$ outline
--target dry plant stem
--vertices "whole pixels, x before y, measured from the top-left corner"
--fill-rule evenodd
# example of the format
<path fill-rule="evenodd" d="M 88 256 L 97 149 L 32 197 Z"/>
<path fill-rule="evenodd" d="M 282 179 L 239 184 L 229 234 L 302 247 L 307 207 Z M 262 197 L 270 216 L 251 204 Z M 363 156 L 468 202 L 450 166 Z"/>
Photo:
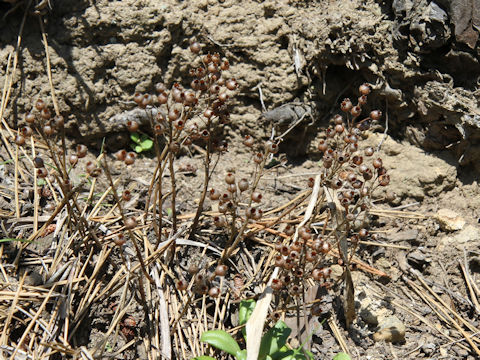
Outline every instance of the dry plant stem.
<path fill-rule="evenodd" d="M 30 331 L 42 313 L 52 294 L 56 287 L 56 284 L 54 284 L 47 295 L 37 311 L 35 315 L 26 328 L 21 338 L 18 342 L 17 346 L 14 351 L 10 358 L 10 360 L 12 360 L 16 359 L 16 355 L 26 338 L 30 333 Z"/>
<path fill-rule="evenodd" d="M 200 217 L 203 211 L 203 207 L 207 192 L 210 178 L 210 160 L 211 142 L 210 137 L 207 142 L 204 163 L 204 177 L 202 193 L 200 197 L 198 206 L 191 226 L 190 231 L 189 238 L 193 238 L 197 228 Z M 207 125 L 207 130 L 210 134 L 211 131 L 210 126 L 210 120 Z"/>
<path fill-rule="evenodd" d="M 39 194 L 37 182 L 37 173 L 34 168 L 33 174 L 34 182 L 34 218 L 33 231 L 36 232 L 38 228 L 38 212 L 39 198 Z M 32 158 L 36 157 L 33 137 L 31 137 L 32 153 Z"/>
<path fill-rule="evenodd" d="M 430 305 L 431 308 L 435 310 L 434 305 L 441 311 L 446 319 L 444 320 L 446 323 L 450 322 L 464 337 L 476 354 L 480 357 L 480 350 L 475 344 L 472 340 L 472 336 L 463 330 L 461 326 L 452 318 L 448 315 L 447 311 L 443 308 L 432 298 L 426 294 L 422 294 L 418 286 L 414 282 L 410 280 L 405 278 L 406 282 L 410 285 L 419 296 L 422 297 L 425 302 Z M 473 338 L 473 339 L 478 341 L 477 339 Z M 456 313 L 453 312 L 455 316 Z"/>
<path fill-rule="evenodd" d="M 230 237 L 229 241 L 218 263 L 223 263 L 229 258 L 240 242 L 243 238 L 244 232 L 249 222 L 247 217 L 236 235 L 233 231 Z M 265 151 L 262 162 L 258 167 L 258 171 L 255 175 L 255 179 L 251 189 L 250 194 L 251 195 L 256 189 L 263 173 L 264 168 L 267 158 L 268 153 L 269 152 Z M 248 208 L 252 205 L 252 197 L 250 195 L 249 199 L 247 207 Z M 235 240 L 233 241 L 234 236 Z"/>
<path fill-rule="evenodd" d="M 104 157 L 104 167 L 105 173 L 112 189 L 112 193 L 118 206 L 120 214 L 125 225 L 126 219 L 122 207 L 121 202 L 116 191 L 116 188 L 110 173 L 106 157 Z M 154 284 L 154 281 L 148 273 L 144 263 L 142 255 L 132 230 L 128 228 L 129 235 L 134 246 L 136 251 L 137 257 L 139 261 L 142 271 L 149 281 L 150 283 Z"/>
<path fill-rule="evenodd" d="M 147 218 L 148 213 L 150 205 L 150 199 L 152 191 L 158 176 L 158 181 L 162 181 L 163 167 L 162 168 L 163 161 L 165 158 L 168 152 L 168 143 L 164 148 L 162 152 L 159 156 L 157 154 L 157 165 L 152 176 L 152 178 L 148 191 L 146 200 L 145 211 L 145 218 Z M 160 171 L 160 175 L 158 175 L 160 169 L 162 169 L 162 171 Z"/>
<path fill-rule="evenodd" d="M 175 319 L 173 323 L 170 327 L 170 336 L 172 336 L 176 331 L 176 327 L 181 318 L 183 317 L 188 309 L 190 304 L 191 304 L 193 298 L 193 294 L 189 292 L 188 296 L 187 301 L 183 306 L 183 308 L 181 312 Z"/>
<path fill-rule="evenodd" d="M 20 213 L 19 194 L 18 173 L 19 166 L 18 151 L 18 145 L 16 145 L 15 152 L 15 160 L 14 187 L 15 195 L 14 193 L 15 199 L 15 209 L 16 219 L 20 218 Z"/>
<path fill-rule="evenodd" d="M 175 179 L 174 162 L 174 155 L 172 151 L 169 151 L 169 168 L 171 180 L 171 189 L 172 217 L 172 222 L 173 232 L 177 232 L 177 226 L 176 203 L 176 183 Z M 170 139 L 169 143 L 171 144 L 173 141 L 172 130 L 170 126 Z M 162 175 L 161 173 L 160 176 Z"/>

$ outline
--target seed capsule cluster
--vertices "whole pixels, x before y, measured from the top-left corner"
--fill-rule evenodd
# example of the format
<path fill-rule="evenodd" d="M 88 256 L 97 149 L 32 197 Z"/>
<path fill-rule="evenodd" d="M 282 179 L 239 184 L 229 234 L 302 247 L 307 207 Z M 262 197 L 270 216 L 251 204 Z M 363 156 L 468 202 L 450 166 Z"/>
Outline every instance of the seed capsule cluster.
<path fill-rule="evenodd" d="M 198 295 L 207 295 L 211 298 L 216 298 L 220 296 L 222 291 L 219 285 L 220 283 L 220 278 L 223 278 L 227 274 L 228 266 L 221 264 L 216 265 L 212 271 L 208 271 L 207 269 L 201 268 L 195 264 L 191 264 L 187 270 L 193 284 L 192 289 L 193 292 Z M 180 291 L 186 291 L 189 286 L 189 282 L 183 278 L 176 281 L 176 288 Z"/>
<path fill-rule="evenodd" d="M 390 178 L 381 158 L 375 156 L 375 151 L 372 147 L 368 147 L 361 151 L 358 146 L 364 137 L 364 133 L 368 130 L 372 121 L 378 121 L 381 117 L 381 112 L 377 110 L 372 111 L 368 116 L 360 120 L 363 108 L 367 101 L 367 96 L 370 92 L 370 87 L 367 83 L 359 87 L 360 96 L 355 106 L 350 99 L 344 99 L 340 106 L 343 113 L 335 116 L 332 120 L 332 124 L 326 131 L 326 138 L 319 141 L 318 148 L 323 154 L 323 167 L 321 175 L 322 185 L 335 191 L 338 200 L 345 213 L 348 223 L 347 229 L 353 228 L 353 222 L 362 212 L 366 212 L 371 207 L 372 193 L 378 186 L 388 186 Z M 309 179 L 309 185 L 313 185 L 313 179 Z"/>
<path fill-rule="evenodd" d="M 285 244 L 279 241 L 275 246 L 276 254 L 274 258 L 274 262 L 275 266 L 281 268 L 278 277 L 272 280 L 272 289 L 279 292 L 295 297 L 302 295 L 305 280 L 311 278 L 320 283 L 320 285 L 328 287 L 330 284 L 328 280 L 332 271 L 326 265 L 325 255 L 329 253 L 331 249 L 330 243 L 324 240 L 322 236 L 313 235 L 311 230 L 305 227 L 298 228 L 298 239 L 290 244 Z M 293 235 L 295 229 L 288 224 L 284 231 L 289 236 Z"/>
<path fill-rule="evenodd" d="M 235 79 L 226 77 L 225 73 L 230 67 L 228 60 L 222 58 L 218 53 L 201 55 L 202 44 L 193 41 L 190 46 L 190 51 L 197 55 L 198 66 L 194 66 L 189 72 L 192 78 L 188 89 L 178 82 L 169 87 L 162 83 L 156 84 L 154 94 L 136 92 L 133 99 L 139 107 L 148 110 L 154 107 L 158 110 L 150 114 L 157 114 L 151 118 L 152 131 L 154 135 L 164 137 L 168 146 L 168 150 L 174 153 L 179 152 L 182 146 L 188 146 L 195 142 L 203 142 L 208 151 L 226 151 L 227 143 L 220 143 L 212 138 L 212 133 L 216 128 L 229 122 L 230 116 L 228 109 L 228 102 L 235 93 L 238 84 Z M 126 128 L 131 132 L 138 132 L 139 124 L 134 121 L 127 121 Z M 127 161 L 119 157 L 117 152 L 116 157 L 128 164 L 133 163 L 134 159 Z"/>
<path fill-rule="evenodd" d="M 248 179 L 244 178 L 236 180 L 234 173 L 226 173 L 224 180 L 226 189 L 222 192 L 215 188 L 210 189 L 209 194 L 210 200 L 218 202 L 218 211 L 223 214 L 213 217 L 214 224 L 218 227 L 225 227 L 235 219 L 241 218 L 249 220 L 260 220 L 263 215 L 263 210 L 257 206 L 253 206 L 253 204 L 260 204 L 262 201 L 262 195 L 259 191 L 248 192 L 252 185 Z M 241 203 L 249 204 L 242 209 Z"/>

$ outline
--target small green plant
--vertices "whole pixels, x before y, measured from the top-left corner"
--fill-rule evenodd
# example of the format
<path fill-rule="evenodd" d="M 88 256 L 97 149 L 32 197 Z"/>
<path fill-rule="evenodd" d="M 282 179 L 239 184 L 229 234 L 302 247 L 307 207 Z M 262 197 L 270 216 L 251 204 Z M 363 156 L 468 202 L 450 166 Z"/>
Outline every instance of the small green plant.
<path fill-rule="evenodd" d="M 130 134 L 130 139 L 134 142 L 130 144 L 131 148 L 137 153 L 145 152 L 146 151 L 150 151 L 153 147 L 154 143 L 152 139 L 148 136 L 145 134 L 140 134 L 137 132 L 135 132 Z"/>
<path fill-rule="evenodd" d="M 287 340 L 292 330 L 282 321 L 278 321 L 275 326 L 268 330 L 262 337 L 258 360 L 310 360 L 314 359 L 313 354 L 303 348 L 304 344 L 295 349 L 289 349 L 286 345 Z M 237 342 L 229 333 L 223 330 L 213 330 L 202 333 L 200 340 L 218 349 L 226 352 L 232 355 L 238 360 L 244 360 L 247 356 L 247 350 L 242 350 Z M 255 306 L 255 301 L 251 300 L 246 300 L 240 302 L 239 315 L 239 325 L 245 325 L 252 313 Z M 205 356 L 196 357 L 194 360 L 215 360 L 213 357 Z M 246 336 L 243 328 L 242 333 L 246 339 Z"/>
<path fill-rule="evenodd" d="M 334 360 L 351 360 L 351 358 L 348 354 L 341 352 L 337 354 L 333 359 Z"/>

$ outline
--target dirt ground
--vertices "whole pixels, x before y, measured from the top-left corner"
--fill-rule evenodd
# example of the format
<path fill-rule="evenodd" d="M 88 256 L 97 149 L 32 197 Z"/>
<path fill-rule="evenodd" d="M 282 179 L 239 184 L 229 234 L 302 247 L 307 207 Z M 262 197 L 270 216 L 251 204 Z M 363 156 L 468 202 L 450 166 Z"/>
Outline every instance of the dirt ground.
<path fill-rule="evenodd" d="M 367 110 L 380 109 L 385 115 L 360 146 L 377 148 L 392 181 L 386 191 L 378 193 L 368 221 L 377 240 L 359 245 L 357 259 L 388 276 L 378 276 L 359 267 L 352 272 L 355 286 L 356 321 L 346 330 L 336 288 L 330 320 L 309 328 L 313 335 L 310 349 L 317 359 L 331 359 L 340 351 L 347 350 L 353 359 L 478 359 L 480 342 L 480 188 L 477 180 L 480 173 L 480 17 L 478 0 L 465 1 L 472 7 L 463 8 L 454 1 L 363 1 L 359 0 L 291 1 L 246 1 L 50 0 L 43 9 L 38 0 L 26 11 L 28 1 L 0 1 L 0 82 L 2 86 L 2 131 L 11 142 L 5 128 L 19 129 L 36 99 L 43 98 L 51 108 L 53 103 L 42 31 L 47 38 L 54 94 L 59 111 L 64 117 L 69 148 L 79 143 L 89 145 L 88 159 L 95 159 L 103 146 L 112 162 L 112 174 L 120 180 L 120 189 L 128 188 L 133 196 L 125 210 L 134 213 L 145 206 L 144 200 L 156 163 L 151 153 L 140 154 L 134 165 L 128 168 L 113 159 L 113 152 L 131 145 L 123 115 L 135 108 L 132 97 L 135 92 L 153 92 L 156 82 L 189 84 L 188 69 L 194 59 L 187 47 L 194 38 L 206 45 L 204 51 L 218 52 L 232 62 L 228 73 L 240 85 L 230 104 L 231 122 L 217 136 L 228 143 L 229 151 L 220 158 L 211 186 L 220 188 L 226 171 L 248 179 L 253 174 L 250 153 L 241 145 L 245 134 L 261 141 L 283 130 L 279 119 L 267 112 L 286 104 L 300 104 L 309 114 L 285 138 L 278 157 L 280 164 L 269 170 L 258 186 L 264 195 L 264 212 L 293 200 L 319 170 L 321 155 L 316 146 L 344 96 L 356 99 L 358 86 L 366 81 L 373 85 Z M 0 238 L 29 236 L 34 207 L 23 206 L 24 220 L 14 220 L 13 209 L 15 165 L 3 142 L 0 154 Z M 176 209 L 179 216 L 194 212 L 202 183 L 202 155 L 196 150 L 181 152 L 176 161 L 178 191 Z M 121 294 L 120 289 L 107 300 L 93 303 L 69 347 L 91 349 L 105 338 Z M 136 359 L 150 358 L 142 340 L 147 316 L 139 302 L 130 302 L 126 313 L 138 322 L 132 334 L 127 331 L 102 358 Z M 7 269 L 10 283 L 2 279 L 1 288 L 17 284 L 22 275 L 8 270 L 15 259 L 15 249 L 6 243 L 2 245 L 2 269 Z M 28 248 L 35 254 L 48 254 L 54 236 L 46 236 Z M 25 205 L 33 200 L 33 187 L 25 183 L 18 190 Z M 48 218 L 54 200 L 46 195 L 38 216 Z M 190 249 L 182 253 L 181 267 L 202 255 Z M 253 240 L 247 247 L 255 261 L 261 261 Z M 341 265 L 332 265 L 332 278 L 341 279 Z M 9 335 L 17 342 L 23 328 L 18 325 Z M 104 276 L 112 278 L 118 269 L 108 264 Z M 235 304 L 230 315 L 224 322 L 234 328 Z M 2 315 L 13 303 L 0 298 Z M 82 180 L 82 170 L 71 172 L 75 183 Z M 237 270 L 251 276 L 243 259 Z M 1 347 L 7 357 L 8 341 L 1 337 Z M 216 205 L 207 200 L 206 209 L 214 212 Z M 174 351 L 172 358 L 183 359 L 185 354 Z M 12 78 L 13 56 L 19 60 Z M 32 287 L 43 281 L 29 277 Z M 247 296 L 253 296 L 258 289 L 252 285 Z M 341 335 L 334 334 L 332 321 L 336 323 Z M 339 344 L 338 335 L 345 340 L 345 349 Z M 103 180 L 99 180 L 101 190 L 109 185 Z M 10 88 L 9 99 L 5 103 L 5 92 Z M 118 249 L 113 250 L 115 257 L 121 258 Z M 271 241 L 267 234 L 260 240 Z M 21 31 L 21 45 L 16 48 Z"/>

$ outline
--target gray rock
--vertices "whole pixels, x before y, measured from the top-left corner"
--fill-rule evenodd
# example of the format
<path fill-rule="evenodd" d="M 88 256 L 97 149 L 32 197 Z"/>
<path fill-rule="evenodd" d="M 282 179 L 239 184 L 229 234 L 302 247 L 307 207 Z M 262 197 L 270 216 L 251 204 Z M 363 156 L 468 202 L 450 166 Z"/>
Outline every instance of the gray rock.
<path fill-rule="evenodd" d="M 405 341 L 406 327 L 400 319 L 393 315 L 386 318 L 379 324 L 379 329 L 373 336 L 373 340 L 377 342 L 379 341 L 394 342 L 401 342 Z"/>

